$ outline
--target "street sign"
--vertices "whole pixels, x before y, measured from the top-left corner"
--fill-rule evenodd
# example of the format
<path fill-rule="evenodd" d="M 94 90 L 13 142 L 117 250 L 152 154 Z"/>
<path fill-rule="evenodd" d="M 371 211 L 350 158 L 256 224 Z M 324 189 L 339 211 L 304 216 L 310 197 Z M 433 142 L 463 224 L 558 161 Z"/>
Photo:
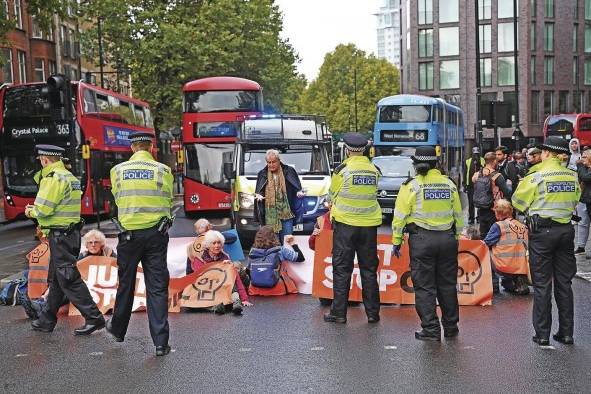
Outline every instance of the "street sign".
<path fill-rule="evenodd" d="M 177 140 L 171 142 L 171 150 L 176 152 L 181 150 L 181 142 Z"/>

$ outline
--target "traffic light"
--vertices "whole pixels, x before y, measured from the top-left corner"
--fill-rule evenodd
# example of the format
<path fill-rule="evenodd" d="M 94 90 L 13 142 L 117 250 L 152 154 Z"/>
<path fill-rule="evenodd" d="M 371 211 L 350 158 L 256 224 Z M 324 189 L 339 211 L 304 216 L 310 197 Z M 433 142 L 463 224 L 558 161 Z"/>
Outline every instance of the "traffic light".
<path fill-rule="evenodd" d="M 55 121 L 69 121 L 73 118 L 72 99 L 72 91 L 70 81 L 67 77 L 61 74 L 57 74 L 49 77 L 47 81 L 48 95 L 52 116 Z"/>

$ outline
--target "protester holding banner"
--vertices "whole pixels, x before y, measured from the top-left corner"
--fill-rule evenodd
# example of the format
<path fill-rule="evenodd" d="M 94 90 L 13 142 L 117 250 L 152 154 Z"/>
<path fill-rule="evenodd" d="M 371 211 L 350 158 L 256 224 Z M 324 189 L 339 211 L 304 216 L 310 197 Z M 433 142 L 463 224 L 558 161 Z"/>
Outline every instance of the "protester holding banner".
<path fill-rule="evenodd" d="M 45 332 L 52 332 L 57 322 L 57 313 L 65 297 L 77 307 L 85 319 L 85 325 L 75 330 L 74 335 L 88 335 L 105 327 L 105 319 L 94 302 L 86 285 L 83 281 L 76 266 L 77 257 L 80 250 L 80 231 L 83 223 L 80 218 L 81 200 L 81 190 L 80 181 L 67 170 L 60 159 L 65 150 L 59 147 L 51 145 L 37 145 L 35 149 L 42 167 L 39 178 L 39 190 L 33 205 L 27 205 L 25 215 L 30 218 L 37 219 L 39 226 L 48 238 L 50 255 L 48 275 L 49 279 L 49 293 L 47 299 L 47 307 L 42 310 L 38 319 L 30 323 L 34 330 Z"/>
<path fill-rule="evenodd" d="M 529 259 L 534 291 L 533 324 L 535 331 L 534 342 L 541 346 L 549 345 L 549 338 L 552 326 L 552 286 L 555 285 L 554 294 L 558 311 L 559 327 L 552 339 L 565 344 L 573 344 L 574 317 L 572 282 L 577 270 L 574 252 L 574 229 L 571 223 L 573 212 L 580 198 L 581 192 L 576 174 L 571 170 L 564 168 L 558 155 L 570 153 L 568 141 L 560 137 L 549 136 L 540 147 L 542 151 L 542 162 L 537 171 L 525 177 L 513 195 L 512 202 L 515 209 L 527 214 L 529 231 Z"/>
<path fill-rule="evenodd" d="M 118 248 L 118 276 L 119 280 L 112 319 L 107 324 L 107 329 L 118 342 L 122 342 L 127 331 L 133 305 L 138 265 L 141 260 L 145 280 L 147 295 L 147 309 L 151 336 L 156 349 L 156 356 L 163 356 L 169 353 L 168 295 L 169 273 L 167 266 L 168 230 L 172 223 L 171 214 L 173 186 L 173 177 L 169 167 L 156 161 L 151 155 L 153 134 L 140 132 L 130 137 L 133 154 L 129 160 L 121 163 L 112 168 L 110 173 L 112 190 L 118 210 L 118 217 L 120 230 Z"/>
<path fill-rule="evenodd" d="M 203 249 L 203 240 L 206 232 L 213 229 L 212 225 L 207 219 L 201 218 L 194 223 L 194 227 L 197 235 L 196 239 L 191 243 L 187 245 L 187 264 L 186 273 L 187 275 L 193 272 L 192 265 L 192 261 L 196 258 L 201 256 Z M 236 235 L 230 232 L 222 232 L 225 239 L 225 243 L 234 243 L 237 239 Z"/>
<path fill-rule="evenodd" d="M 436 168 L 438 160 L 435 147 L 421 146 L 416 149 L 415 155 L 411 156 L 417 174 L 415 178 L 409 179 L 402 185 L 396 200 L 392 228 L 393 255 L 399 258 L 403 237 L 403 228 L 407 228 L 409 235 L 409 243 L 411 275 L 414 289 L 416 310 L 421 320 L 422 330 L 415 332 L 415 339 L 429 341 L 441 341 L 441 329 L 436 307 L 438 300 L 442 313 L 441 323 L 446 338 L 458 336 L 459 309 L 456 285 L 458 280 L 458 239 L 463 227 L 463 215 L 458 190 L 454 183 Z"/>
<path fill-rule="evenodd" d="M 222 262 L 232 264 L 229 256 L 224 252 L 223 247 L 225 240 L 224 236 L 219 232 L 214 230 L 210 230 L 205 233 L 203 240 L 203 249 L 201 256 L 195 258 L 192 262 L 192 268 L 194 272 L 198 271 L 202 266 L 213 263 Z M 233 302 L 231 306 L 232 312 L 237 315 L 242 314 L 243 306 L 252 306 L 253 304 L 249 302 L 247 291 L 237 271 L 235 283 L 232 295 Z M 222 314 L 226 312 L 226 305 L 220 304 L 213 308 L 213 311 L 218 314 Z"/>
<path fill-rule="evenodd" d="M 349 293 L 351 286 L 351 277 L 354 267 L 355 254 L 360 270 L 363 300 L 368 323 L 377 323 L 380 319 L 379 315 L 380 303 L 377 273 L 379 262 L 377 251 L 377 228 L 382 224 L 382 214 L 377 199 L 377 186 L 380 172 L 363 153 L 368 140 L 359 133 L 346 133 L 343 138 L 348 158 L 333 172 L 329 194 L 331 203 L 331 217 L 334 222 L 333 249 L 333 301 L 330 312 L 324 315 L 325 322 L 346 323 Z"/>
<path fill-rule="evenodd" d="M 106 244 L 106 238 L 104 234 L 99 230 L 93 229 L 86 233 L 82 239 L 86 249 L 84 252 L 81 252 L 78 259 L 80 260 L 88 256 L 103 256 L 116 258 L 117 254 L 108 246 Z"/>

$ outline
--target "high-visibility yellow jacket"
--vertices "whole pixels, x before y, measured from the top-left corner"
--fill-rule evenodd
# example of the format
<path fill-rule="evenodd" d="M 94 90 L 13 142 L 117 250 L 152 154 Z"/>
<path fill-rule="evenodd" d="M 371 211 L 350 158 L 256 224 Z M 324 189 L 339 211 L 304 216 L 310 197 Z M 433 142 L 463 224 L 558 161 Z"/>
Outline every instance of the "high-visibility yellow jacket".
<path fill-rule="evenodd" d="M 146 151 L 138 151 L 127 161 L 119 164 L 112 168 L 110 173 L 112 190 L 118 210 L 118 218 L 125 230 L 136 230 L 145 229 L 155 226 L 162 217 L 171 217 L 171 211 L 173 194 L 173 177 L 169 167 L 154 160 L 150 153 Z"/>
<path fill-rule="evenodd" d="M 331 212 L 331 218 L 338 222 L 353 226 L 365 227 L 378 226 L 382 224 L 382 216 L 381 209 L 377 200 L 377 187 L 380 174 L 379 170 L 373 165 L 367 157 L 363 156 L 353 156 L 346 159 L 335 171 L 332 177 L 329 195 L 332 203 Z"/>
<path fill-rule="evenodd" d="M 557 222 L 566 224 L 570 222 L 576 205 L 579 200 L 581 192 L 577 176 L 575 172 L 562 166 L 559 158 L 550 158 L 540 163 L 536 171 L 526 176 L 519 184 L 512 196 L 512 204 L 514 208 L 531 216 L 537 214 L 543 218 L 551 219 Z"/>
<path fill-rule="evenodd" d="M 37 219 L 40 227 L 46 235 L 49 228 L 66 228 L 71 224 L 80 222 L 81 200 L 81 190 L 80 181 L 70 172 L 65 168 L 62 161 L 58 161 L 45 167 L 35 176 L 35 180 L 39 182 L 39 189 L 34 203 L 34 207 L 30 212 L 30 217 Z"/>
<path fill-rule="evenodd" d="M 432 169 L 424 176 L 418 175 L 402 185 L 396 200 L 392 226 L 393 231 L 392 242 L 396 246 L 402 243 L 403 229 L 408 223 L 414 223 L 418 226 L 427 230 L 444 231 L 451 229 L 455 225 L 456 235 L 460 235 L 463 227 L 463 219 L 460 199 L 456 185 L 446 176 L 442 175 L 438 169 Z"/>
<path fill-rule="evenodd" d="M 472 185 L 472 179 L 471 179 L 473 174 L 470 174 L 470 169 L 472 164 L 473 158 L 471 157 L 465 161 L 466 165 L 466 175 L 464 181 L 465 185 L 468 186 Z M 480 160 L 481 168 L 485 166 L 485 163 L 484 158 L 480 157 Z"/>

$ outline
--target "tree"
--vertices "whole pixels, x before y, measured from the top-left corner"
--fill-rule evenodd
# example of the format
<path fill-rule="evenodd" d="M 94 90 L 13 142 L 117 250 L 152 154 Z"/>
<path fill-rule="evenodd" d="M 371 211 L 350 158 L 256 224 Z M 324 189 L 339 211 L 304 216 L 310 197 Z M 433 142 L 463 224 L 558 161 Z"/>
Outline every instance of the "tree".
<path fill-rule="evenodd" d="M 181 111 L 182 85 L 190 80 L 217 75 L 239 76 L 257 81 L 263 86 L 266 105 L 279 110 L 296 105 L 298 86 L 303 86 L 301 77 L 296 72 L 297 55 L 289 43 L 281 39 L 282 21 L 279 10 L 272 0 L 219 0 L 215 1 L 199 0 L 180 0 L 163 2 L 156 0 L 93 0 L 84 4 L 84 12 L 89 21 L 101 19 L 105 59 L 113 66 L 130 71 L 136 94 L 154 106 L 156 128 L 163 129 L 179 124 Z M 85 54 L 97 59 L 98 55 L 98 36 L 96 26 L 84 32 Z"/>
<path fill-rule="evenodd" d="M 334 51 L 327 54 L 321 67 L 317 79 L 311 82 L 301 99 L 301 106 L 304 112 L 325 114 L 332 131 L 338 133 L 344 131 L 354 130 L 355 122 L 355 86 L 356 84 L 358 128 L 360 132 L 372 131 L 376 112 L 376 104 L 382 98 L 399 93 L 399 72 L 397 68 L 385 60 L 379 59 L 372 55 L 368 56 L 352 44 L 340 45 L 336 47 Z"/>

